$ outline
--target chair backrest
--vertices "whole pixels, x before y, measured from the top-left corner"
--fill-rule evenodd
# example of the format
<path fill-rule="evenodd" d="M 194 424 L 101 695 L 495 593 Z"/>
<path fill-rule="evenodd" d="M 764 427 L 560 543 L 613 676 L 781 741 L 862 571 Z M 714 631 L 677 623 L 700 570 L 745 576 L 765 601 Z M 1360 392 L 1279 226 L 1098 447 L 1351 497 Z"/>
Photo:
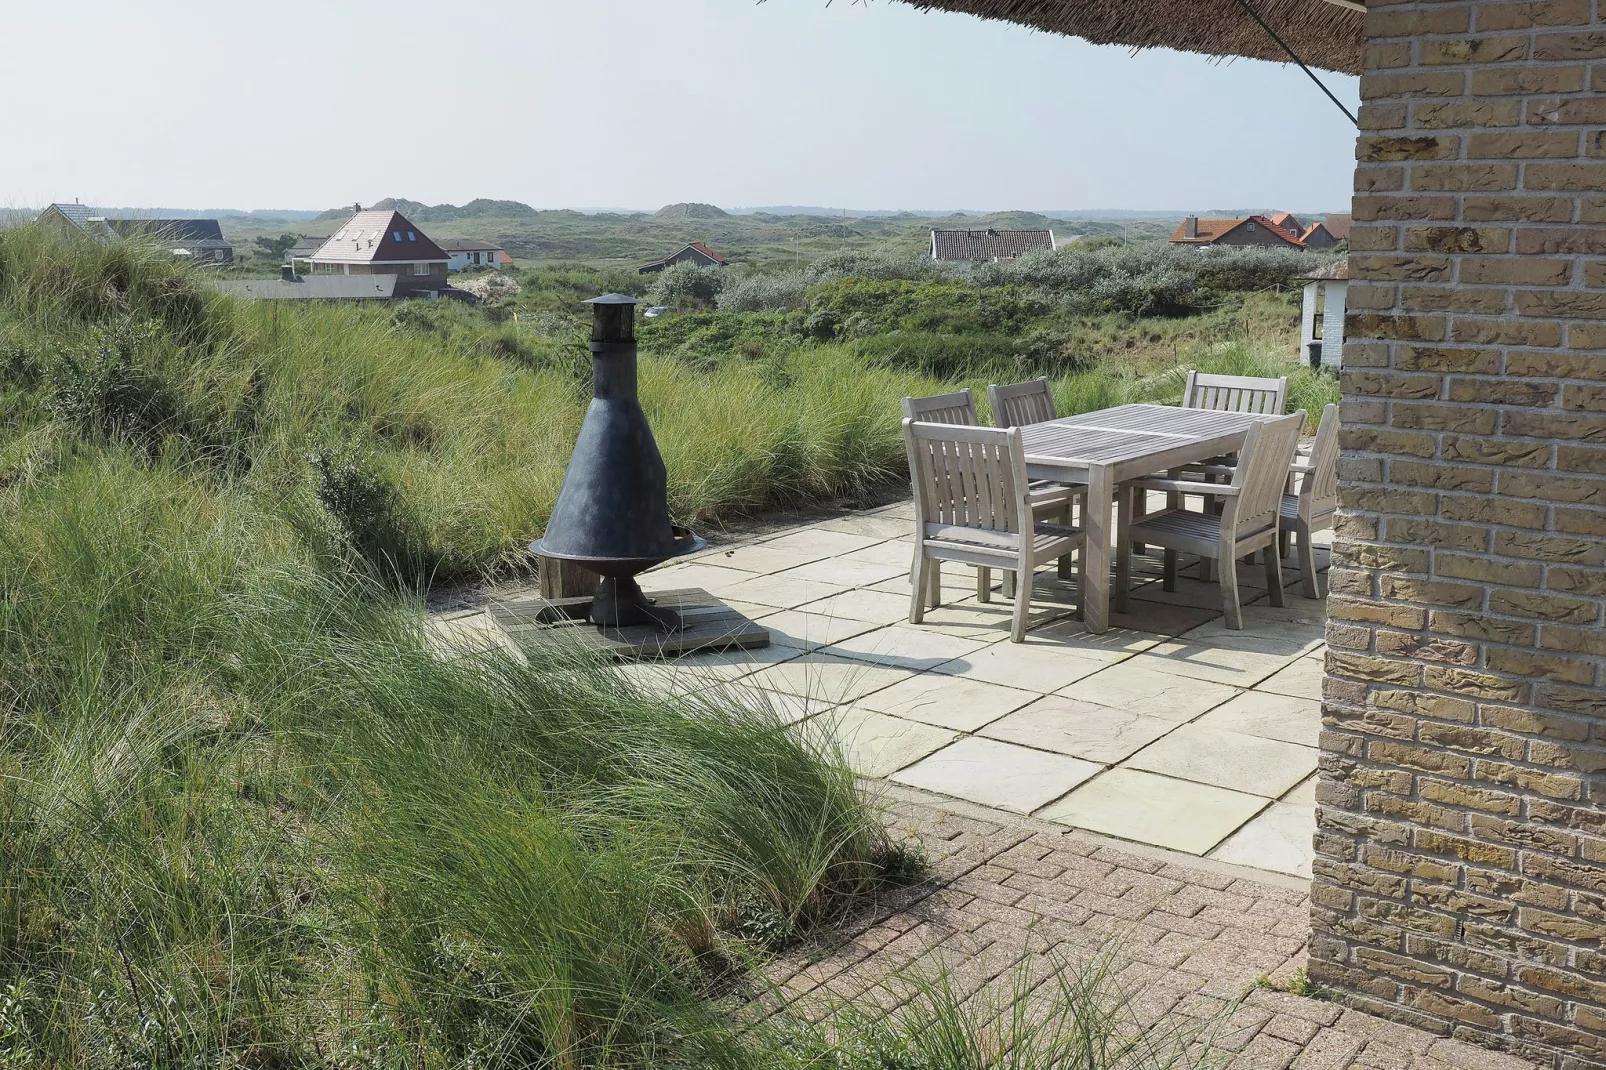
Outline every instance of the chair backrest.
<path fill-rule="evenodd" d="M 941 527 L 960 527 L 1018 535 L 1032 516 L 1025 503 L 1026 479 L 1024 454 L 1018 430 L 922 422 L 906 418 L 903 422 L 918 520 L 923 535 L 934 535 Z"/>
<path fill-rule="evenodd" d="M 1256 424 L 1247 434 L 1232 481 L 1239 491 L 1235 498 L 1230 499 L 1227 508 L 1232 517 L 1231 531 L 1241 538 L 1278 525 L 1281 505 L 1295 451 L 1305 419 L 1304 409 L 1292 415 Z"/>
<path fill-rule="evenodd" d="M 1250 413 L 1283 414 L 1287 405 L 1288 377 L 1266 378 L 1207 374 L 1189 370 L 1181 407 Z"/>
<path fill-rule="evenodd" d="M 989 385 L 988 394 L 994 425 L 1003 428 L 1020 426 L 1054 420 L 1056 414 L 1052 392 L 1047 378 L 1038 378 L 1026 382 L 1004 385 Z"/>
<path fill-rule="evenodd" d="M 905 397 L 902 402 L 904 418 L 923 422 L 956 425 L 974 425 L 978 423 L 973 395 L 969 387 L 957 392 L 927 397 Z"/>
<path fill-rule="evenodd" d="M 1337 495 L 1336 463 L 1339 450 L 1339 406 L 1331 403 L 1325 406 L 1310 454 L 1311 472 L 1305 475 L 1299 490 L 1298 507 L 1301 516 L 1307 519 L 1336 509 Z"/>

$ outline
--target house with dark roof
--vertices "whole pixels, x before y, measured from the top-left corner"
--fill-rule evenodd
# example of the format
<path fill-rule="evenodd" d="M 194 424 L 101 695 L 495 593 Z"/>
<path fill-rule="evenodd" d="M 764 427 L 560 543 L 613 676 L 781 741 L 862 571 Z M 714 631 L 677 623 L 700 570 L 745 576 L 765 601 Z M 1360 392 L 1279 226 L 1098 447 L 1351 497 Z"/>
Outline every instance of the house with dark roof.
<path fill-rule="evenodd" d="M 392 210 L 361 210 L 359 205 L 350 219 L 307 258 L 313 277 L 324 275 L 392 275 L 396 277 L 394 292 L 396 297 L 415 296 L 437 297 L 448 288 L 447 271 L 450 255 L 399 212 Z"/>
<path fill-rule="evenodd" d="M 471 267 L 490 267 L 498 271 L 504 263 L 510 263 L 511 259 L 499 245 L 477 239 L 465 238 L 449 238 L 439 240 L 437 244 L 449 255 L 448 271 L 462 271 Z"/>
<path fill-rule="evenodd" d="M 292 264 L 306 261 L 321 248 L 327 239 L 320 237 L 303 237 L 298 238 L 296 242 L 285 252 L 286 260 Z"/>
<path fill-rule="evenodd" d="M 151 238 L 170 250 L 176 256 L 194 261 L 218 264 L 233 263 L 234 248 L 223 236 L 219 221 L 215 219 L 154 219 L 110 219 L 105 222 L 117 236 L 128 238 L 133 237 Z"/>
<path fill-rule="evenodd" d="M 1321 221 L 1311 224 L 1301 236 L 1303 242 L 1310 248 L 1321 249 L 1330 248 L 1348 240 L 1352 226 L 1352 216 L 1348 213 L 1330 215 Z"/>
<path fill-rule="evenodd" d="M 1303 249 L 1304 245 L 1298 234 L 1278 226 L 1270 217 L 1257 215 L 1239 219 L 1201 219 L 1196 216 L 1185 217 L 1169 240 L 1173 244 L 1201 247 L 1210 246 L 1290 248 Z"/>
<path fill-rule="evenodd" d="M 1055 240 L 1052 230 L 1001 230 L 990 228 L 982 230 L 931 230 L 930 255 L 936 261 L 963 263 L 994 262 L 1013 260 L 1029 252 L 1055 249 Z"/>
<path fill-rule="evenodd" d="M 706 267 L 723 267 L 731 263 L 728 259 L 701 242 L 691 242 L 670 255 L 642 266 L 638 269 L 638 273 L 651 273 L 661 271 L 672 265 L 680 263 L 691 263 Z"/>
<path fill-rule="evenodd" d="M 44 224 L 70 229 L 104 243 L 120 237 L 152 239 L 166 247 L 177 257 L 210 264 L 231 263 L 234 258 L 233 246 L 224 238 L 217 219 L 110 218 L 94 214 L 94 209 L 80 204 L 53 203 L 40 213 L 38 220 Z"/>

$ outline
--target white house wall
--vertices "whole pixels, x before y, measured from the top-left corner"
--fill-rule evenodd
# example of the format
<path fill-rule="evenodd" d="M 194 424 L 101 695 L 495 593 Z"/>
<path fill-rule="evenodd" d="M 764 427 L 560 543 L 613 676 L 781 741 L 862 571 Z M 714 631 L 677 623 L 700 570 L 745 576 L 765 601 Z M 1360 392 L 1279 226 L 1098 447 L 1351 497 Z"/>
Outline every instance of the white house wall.
<path fill-rule="evenodd" d="M 1326 282 L 1323 320 L 1322 355 L 1321 359 L 1323 367 L 1336 370 L 1340 368 L 1344 337 L 1347 291 L 1347 281 L 1334 281 Z"/>

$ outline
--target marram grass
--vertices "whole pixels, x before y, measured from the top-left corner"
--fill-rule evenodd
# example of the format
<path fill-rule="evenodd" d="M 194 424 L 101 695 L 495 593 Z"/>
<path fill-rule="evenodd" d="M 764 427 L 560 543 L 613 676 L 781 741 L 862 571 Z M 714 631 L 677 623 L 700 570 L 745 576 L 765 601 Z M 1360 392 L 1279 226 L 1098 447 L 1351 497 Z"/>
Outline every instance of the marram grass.
<path fill-rule="evenodd" d="M 786 731 L 778 718 L 718 698 L 671 704 L 638 692 L 608 668 L 557 650 L 441 661 L 424 639 L 418 583 L 513 569 L 550 510 L 585 402 L 584 354 L 555 341 L 527 354 L 504 327 L 435 334 L 386 309 L 237 304 L 208 294 L 149 247 L 91 245 L 27 226 L 0 234 L 0 1067 L 464 1067 L 794 1067 L 795 1044 L 736 1026 L 726 1011 L 732 980 L 769 945 L 836 917 L 902 866 L 838 753 Z M 643 360 L 641 393 L 670 472 L 671 506 L 680 519 L 858 493 L 902 478 L 897 398 L 948 384 L 863 363 L 849 347 L 818 345 L 765 361 Z M 1057 383 L 1068 408 L 1165 394 L 1170 380 L 1154 372 Z M 808 1065 L 851 1067 L 851 1039 L 813 1039 Z"/>

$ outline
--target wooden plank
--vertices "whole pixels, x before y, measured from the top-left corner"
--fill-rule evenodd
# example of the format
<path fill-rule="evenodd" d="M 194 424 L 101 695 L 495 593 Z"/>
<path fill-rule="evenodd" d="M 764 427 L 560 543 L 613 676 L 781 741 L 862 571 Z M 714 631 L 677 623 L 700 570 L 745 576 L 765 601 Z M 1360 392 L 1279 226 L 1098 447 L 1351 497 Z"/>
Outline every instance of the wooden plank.
<path fill-rule="evenodd" d="M 534 639 L 544 633 L 565 638 L 602 653 L 621 658 L 665 657 L 700 651 L 755 648 L 770 645 L 769 631 L 699 588 L 654 592 L 656 605 L 679 612 L 685 627 L 668 633 L 646 624 L 618 629 L 601 629 L 575 617 L 589 605 L 590 597 L 546 599 L 532 594 L 490 603 L 489 612 L 493 621 L 518 640 Z"/>
<path fill-rule="evenodd" d="M 538 584 L 541 595 L 549 599 L 584 596 L 589 599 L 596 590 L 602 579 L 600 575 L 572 561 L 538 555 Z"/>

